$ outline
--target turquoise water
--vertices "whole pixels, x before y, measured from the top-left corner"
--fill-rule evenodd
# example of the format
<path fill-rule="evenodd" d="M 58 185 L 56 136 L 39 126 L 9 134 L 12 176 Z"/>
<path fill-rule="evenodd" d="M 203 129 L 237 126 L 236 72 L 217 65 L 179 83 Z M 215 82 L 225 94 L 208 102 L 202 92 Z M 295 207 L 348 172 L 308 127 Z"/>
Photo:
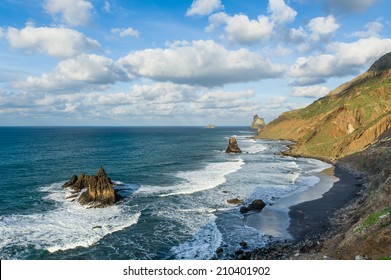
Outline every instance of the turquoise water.
<path fill-rule="evenodd" d="M 2 127 L 0 133 L 0 259 L 209 259 L 215 257 L 215 250 L 222 245 L 224 252 L 219 258 L 228 258 L 231 253 L 238 249 L 240 241 L 247 241 L 250 249 L 265 245 L 266 239 L 264 233 L 246 224 L 246 220 L 239 212 L 239 206 L 227 204 L 227 199 L 238 197 L 248 203 L 259 197 L 268 203 L 308 189 L 320 180 L 314 175 L 328 165 L 314 159 L 298 159 L 281 156 L 278 152 L 286 148 L 287 142 L 256 140 L 251 139 L 254 132 L 242 127 L 226 127 L 211 129 L 196 127 L 121 127 L 117 128 L 75 127 L 28 127 L 10 128 Z M 101 164 L 109 176 L 118 183 L 116 187 L 125 199 L 116 205 L 102 209 L 88 209 L 66 199 L 69 194 L 60 186 L 74 174 L 95 174 Z M 243 153 L 239 155 L 224 154 L 229 136 L 236 136 Z"/>

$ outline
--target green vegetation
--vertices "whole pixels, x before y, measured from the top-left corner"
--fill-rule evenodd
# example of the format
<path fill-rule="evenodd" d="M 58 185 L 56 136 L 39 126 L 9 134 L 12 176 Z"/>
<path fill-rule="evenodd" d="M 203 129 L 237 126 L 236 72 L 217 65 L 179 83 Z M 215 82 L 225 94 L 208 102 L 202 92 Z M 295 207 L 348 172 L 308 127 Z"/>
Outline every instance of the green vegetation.
<path fill-rule="evenodd" d="M 369 215 L 359 226 L 355 228 L 355 232 L 359 232 L 360 233 L 365 230 L 373 226 L 378 224 L 381 220 L 389 215 L 391 215 L 391 207 L 388 207 Z"/>

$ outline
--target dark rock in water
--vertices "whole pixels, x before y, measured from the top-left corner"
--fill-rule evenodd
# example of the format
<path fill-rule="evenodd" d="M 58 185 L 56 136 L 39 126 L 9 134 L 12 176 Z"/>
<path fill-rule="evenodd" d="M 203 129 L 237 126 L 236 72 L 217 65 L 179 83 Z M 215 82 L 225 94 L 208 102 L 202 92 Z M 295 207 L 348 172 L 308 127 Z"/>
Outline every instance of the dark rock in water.
<path fill-rule="evenodd" d="M 257 199 L 255 200 L 248 206 L 249 210 L 254 210 L 259 211 L 263 209 L 266 205 L 265 202 L 260 199 Z"/>
<path fill-rule="evenodd" d="M 223 253 L 224 249 L 222 247 L 218 247 L 216 250 L 216 254 L 218 255 L 222 253 Z"/>
<path fill-rule="evenodd" d="M 242 152 L 238 146 L 237 141 L 235 137 L 230 137 L 229 139 L 229 143 L 227 149 L 226 148 L 226 153 L 240 153 Z"/>
<path fill-rule="evenodd" d="M 63 185 L 64 188 L 70 188 L 76 192 L 80 192 L 83 190 L 78 199 L 78 202 L 83 205 L 89 204 L 90 207 L 95 208 L 100 208 L 112 205 L 118 200 L 119 196 L 115 192 L 112 181 L 106 174 L 103 168 L 101 166 L 96 176 L 90 175 L 81 174 L 77 177 L 76 175 L 72 176 L 68 182 Z"/>
<path fill-rule="evenodd" d="M 239 243 L 240 246 L 244 248 L 247 248 L 248 245 L 246 241 L 243 241 Z"/>
<path fill-rule="evenodd" d="M 241 207 L 240 210 L 241 213 L 244 214 L 250 211 L 247 207 Z"/>
<path fill-rule="evenodd" d="M 241 207 L 240 210 L 241 213 L 244 214 L 250 211 L 260 211 L 266 206 L 265 202 L 260 199 L 255 199 L 250 205 L 246 207 Z"/>
<path fill-rule="evenodd" d="M 77 182 L 78 178 L 76 175 L 73 175 L 68 182 L 65 183 L 62 187 L 62 188 L 66 188 L 72 185 L 73 185 Z"/>

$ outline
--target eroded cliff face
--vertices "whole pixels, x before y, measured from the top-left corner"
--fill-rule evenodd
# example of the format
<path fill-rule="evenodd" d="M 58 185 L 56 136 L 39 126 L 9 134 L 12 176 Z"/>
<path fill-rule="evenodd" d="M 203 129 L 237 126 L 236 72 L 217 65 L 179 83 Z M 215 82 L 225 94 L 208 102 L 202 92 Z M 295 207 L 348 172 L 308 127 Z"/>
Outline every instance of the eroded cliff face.
<path fill-rule="evenodd" d="M 356 203 L 344 211 L 345 220 L 342 221 L 343 230 L 332 238 L 326 241 L 323 248 L 324 253 L 334 258 L 349 259 L 353 259 L 357 256 L 370 259 L 391 258 L 391 129 L 388 129 L 378 138 L 376 142 L 364 151 L 350 155 L 339 162 L 364 173 L 367 184 L 365 193 Z"/>
<path fill-rule="evenodd" d="M 371 144 L 385 131 L 391 127 L 391 65 L 389 61 L 391 54 L 387 54 L 380 59 L 365 73 L 332 91 L 326 96 L 314 102 L 306 108 L 284 113 L 265 127 L 257 137 L 269 139 L 288 139 L 296 142 L 288 152 L 292 155 L 298 155 L 322 158 L 326 160 L 333 161 L 356 152 L 363 150 Z"/>

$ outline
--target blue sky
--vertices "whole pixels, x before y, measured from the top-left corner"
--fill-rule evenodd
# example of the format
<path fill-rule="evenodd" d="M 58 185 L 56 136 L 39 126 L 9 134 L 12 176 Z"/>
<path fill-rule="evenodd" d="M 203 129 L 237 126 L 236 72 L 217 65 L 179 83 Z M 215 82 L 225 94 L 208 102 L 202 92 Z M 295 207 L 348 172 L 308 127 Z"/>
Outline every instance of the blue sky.
<path fill-rule="evenodd" d="M 211 123 L 218 125 L 249 125 L 255 113 L 270 121 L 285 111 L 302 107 L 325 95 L 337 86 L 363 72 L 380 56 L 391 51 L 391 1 L 383 0 L 176 0 L 171 1 L 157 0 L 47 0 L 43 1 L 1 0 L 0 5 L 0 125 L 204 125 Z"/>

